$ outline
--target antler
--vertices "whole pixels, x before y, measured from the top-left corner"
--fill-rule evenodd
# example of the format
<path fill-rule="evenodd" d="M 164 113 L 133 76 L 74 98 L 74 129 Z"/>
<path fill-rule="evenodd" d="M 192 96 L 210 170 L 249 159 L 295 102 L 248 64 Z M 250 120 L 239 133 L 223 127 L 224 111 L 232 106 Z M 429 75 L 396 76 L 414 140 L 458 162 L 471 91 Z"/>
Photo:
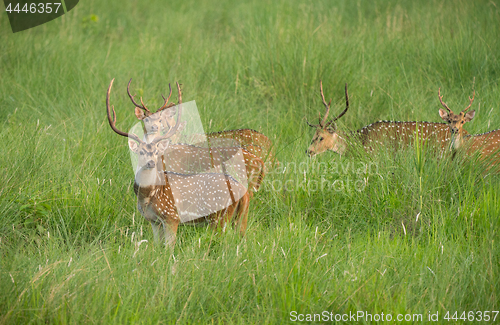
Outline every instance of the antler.
<path fill-rule="evenodd" d="M 323 104 L 324 104 L 326 108 L 326 112 L 322 120 L 321 120 L 319 125 L 322 127 L 324 127 L 324 123 L 326 122 L 329 112 L 330 108 L 331 100 L 330 101 L 328 104 L 326 103 L 325 98 L 323 92 L 322 82 L 320 79 L 320 93 L 322 98 Z"/>
<path fill-rule="evenodd" d="M 331 124 L 343 116 L 347 111 L 349 107 L 349 100 L 348 95 L 347 82 L 345 85 L 345 91 L 346 103 L 346 107 L 343 112 L 342 112 L 325 126 L 326 127 L 330 126 Z"/>
<path fill-rule="evenodd" d="M 450 108 L 442 101 L 442 97 L 444 96 L 440 95 L 440 87 L 438 91 L 438 96 L 440 101 L 442 105 L 443 106 L 450 112 L 452 112 Z"/>
<path fill-rule="evenodd" d="M 329 126 L 334 122 L 344 115 L 347 111 L 349 107 L 349 100 L 348 96 L 347 83 L 345 85 L 346 107 L 339 115 L 329 122 L 325 124 L 326 120 L 327 120 L 330 108 L 331 101 L 327 104 L 324 96 L 322 84 L 322 82 L 320 79 L 320 93 L 322 98 L 323 104 L 324 104 L 326 108 L 326 112 L 323 118 L 324 119 L 321 119 L 321 115 L 320 113 L 319 119 L 319 123 L 320 124 L 316 125 L 309 123 L 306 118 L 306 122 L 309 126 L 314 127 L 318 127 L 325 128 Z"/>
<path fill-rule="evenodd" d="M 170 92 L 168 98 L 165 99 L 165 98 L 162 93 L 162 98 L 164 99 L 164 103 L 162 107 L 161 107 L 156 111 L 158 112 L 166 108 L 169 100 L 172 94 L 172 89 L 170 83 L 169 84 L 169 88 Z"/>
<path fill-rule="evenodd" d="M 140 143 L 141 141 L 135 134 L 131 133 L 130 134 L 122 131 L 116 128 L 116 114 L 114 108 L 114 106 L 112 106 L 110 111 L 109 99 L 110 97 L 110 93 L 114 80 L 115 79 L 112 79 L 107 92 L 106 102 L 107 114 L 108 120 L 111 127 L 117 134 L 130 138 Z M 113 119 L 111 116 L 111 109 L 113 113 Z"/>
<path fill-rule="evenodd" d="M 473 95 L 471 99 L 469 95 L 469 102 L 470 100 L 469 106 L 462 111 L 462 113 L 465 113 L 471 106 L 475 96 L 475 90 L 473 91 Z"/>
<path fill-rule="evenodd" d="M 469 95 L 469 106 L 467 106 L 463 111 L 462 109 L 462 113 L 464 113 L 470 108 L 475 97 L 475 90 L 473 90 L 473 94 L 472 99 Z M 442 101 L 442 97 L 444 97 L 440 95 L 440 87 L 438 91 L 438 96 L 440 101 L 442 105 L 443 106 L 450 112 L 452 112 L 450 108 Z"/>
<path fill-rule="evenodd" d="M 140 100 L 142 105 L 139 105 L 139 104 L 135 102 L 134 97 L 136 95 L 131 95 L 130 91 L 129 90 L 130 85 L 132 80 L 132 78 L 131 78 L 128 84 L 127 89 L 128 96 L 129 96 L 132 102 L 135 106 L 140 108 L 144 110 L 147 113 L 149 113 L 145 115 L 148 116 L 152 114 L 145 106 L 142 100 L 142 97 Z"/>
<path fill-rule="evenodd" d="M 169 130 L 166 134 L 158 138 L 154 139 L 154 143 L 158 142 L 164 139 L 171 137 L 176 133 L 178 128 L 180 124 L 182 108 L 182 99 L 180 86 L 178 82 L 176 82 L 178 90 L 178 102 L 179 100 L 178 107 L 178 111 L 176 123 L 174 127 Z"/>

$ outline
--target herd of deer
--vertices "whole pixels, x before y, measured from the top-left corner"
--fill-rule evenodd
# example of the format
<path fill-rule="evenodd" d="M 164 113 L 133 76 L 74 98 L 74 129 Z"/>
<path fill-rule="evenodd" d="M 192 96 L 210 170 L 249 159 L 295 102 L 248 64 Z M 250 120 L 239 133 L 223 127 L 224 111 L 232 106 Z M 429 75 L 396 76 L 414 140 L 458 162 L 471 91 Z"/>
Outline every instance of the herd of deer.
<path fill-rule="evenodd" d="M 163 97 L 165 103 L 153 114 L 142 101 L 139 105 L 129 91 L 131 79 L 126 90 L 135 108 L 135 116 L 143 122 L 144 138 L 121 131 L 116 127 L 116 112 L 109 102 L 113 79 L 108 88 L 106 100 L 107 115 L 110 126 L 117 134 L 128 137 L 129 149 L 138 156 L 138 167 L 135 175 L 134 190 L 138 199 L 138 210 L 152 225 L 155 241 L 163 241 L 167 246 L 174 247 L 179 224 L 201 225 L 209 224 L 214 228 L 225 229 L 228 224 L 232 224 L 239 229 L 241 235 L 245 234 L 250 199 L 262 184 L 265 172 L 264 161 L 272 159 L 273 146 L 268 137 L 254 130 L 248 129 L 231 130 L 191 136 L 188 142 L 180 134 L 186 122 L 181 122 L 182 110 L 182 98 L 180 86 L 177 82 L 178 104 L 169 103 L 172 92 L 171 87 L 168 98 Z M 349 99 L 346 83 L 345 90 L 346 108 L 332 120 L 328 121 L 331 101 L 327 103 L 324 96 L 322 84 L 320 81 L 320 93 L 326 112 L 317 125 L 306 123 L 317 129 L 306 153 L 311 157 L 329 150 L 342 154 L 348 149 L 351 142 L 356 141 L 367 151 L 372 151 L 376 145 L 385 144 L 403 147 L 418 139 L 443 150 L 450 149 L 454 154 L 459 151 L 469 155 L 479 152 L 483 159 L 492 158 L 491 163 L 500 163 L 500 129 L 477 135 L 469 135 L 462 126 L 473 119 L 475 111 L 468 111 L 474 99 L 469 97 L 469 105 L 457 115 L 443 102 L 439 89 L 438 96 L 441 104 L 446 110 L 440 109 L 439 114 L 446 123 L 381 121 L 373 123 L 353 132 L 343 132 L 337 129 L 335 122 L 346 113 L 349 107 Z M 243 157 L 245 175 L 236 175 L 227 171 L 227 161 L 239 154 Z M 208 139 L 208 147 L 189 144 L 198 142 L 197 137 Z M 219 146 L 219 139 L 228 139 L 235 145 Z M 242 182 L 244 178 L 248 183 Z"/>

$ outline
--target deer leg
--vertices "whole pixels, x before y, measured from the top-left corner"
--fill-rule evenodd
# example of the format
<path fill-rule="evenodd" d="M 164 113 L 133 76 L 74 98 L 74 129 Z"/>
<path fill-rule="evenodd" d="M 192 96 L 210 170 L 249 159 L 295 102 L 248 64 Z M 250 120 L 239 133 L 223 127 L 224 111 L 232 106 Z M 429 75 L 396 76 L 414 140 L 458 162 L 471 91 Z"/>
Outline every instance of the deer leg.
<path fill-rule="evenodd" d="M 155 244 L 160 242 L 160 237 L 163 237 L 160 229 L 161 223 L 159 223 L 155 221 L 152 221 L 150 222 L 152 227 L 154 239 Z"/>
<path fill-rule="evenodd" d="M 250 197 L 248 192 L 242 197 L 241 197 L 239 201 L 235 211 L 236 215 L 234 221 L 234 226 L 239 228 L 240 235 L 243 236 L 245 235 L 247 225 Z"/>
<path fill-rule="evenodd" d="M 178 219 L 176 219 L 177 221 L 173 220 L 170 222 L 167 221 L 159 218 L 160 221 L 163 229 L 162 228 L 161 236 L 164 241 L 165 246 L 169 246 L 173 249 L 175 245 L 176 238 L 176 234 L 179 223 Z"/>

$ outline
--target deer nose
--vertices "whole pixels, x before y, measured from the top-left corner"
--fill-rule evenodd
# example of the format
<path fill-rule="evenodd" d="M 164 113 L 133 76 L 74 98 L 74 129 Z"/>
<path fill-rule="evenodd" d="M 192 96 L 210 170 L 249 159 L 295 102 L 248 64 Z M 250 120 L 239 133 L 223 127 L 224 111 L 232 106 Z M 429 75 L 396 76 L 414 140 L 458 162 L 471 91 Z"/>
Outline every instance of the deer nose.
<path fill-rule="evenodd" d="M 147 162 L 145 166 L 147 168 L 154 168 L 155 166 L 155 162 L 152 160 L 151 160 Z"/>

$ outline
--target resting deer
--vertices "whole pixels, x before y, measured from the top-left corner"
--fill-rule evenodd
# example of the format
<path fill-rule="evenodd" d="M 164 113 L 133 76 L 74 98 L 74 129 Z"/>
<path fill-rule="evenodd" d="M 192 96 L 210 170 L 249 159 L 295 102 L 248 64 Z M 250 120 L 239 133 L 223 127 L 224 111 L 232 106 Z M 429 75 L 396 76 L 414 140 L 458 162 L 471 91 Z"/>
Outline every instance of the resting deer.
<path fill-rule="evenodd" d="M 114 79 L 110 83 L 107 93 L 106 104 L 108 121 L 113 131 L 120 135 L 129 138 L 129 148 L 138 155 L 138 169 L 135 176 L 134 189 L 138 199 L 138 208 L 140 212 L 152 225 L 155 240 L 164 239 L 165 243 L 173 248 L 175 243 L 177 229 L 179 224 L 198 224 L 209 223 L 214 227 L 225 227 L 231 221 L 239 226 L 240 233 L 244 235 L 246 229 L 249 204 L 249 194 L 245 187 L 230 176 L 222 173 L 190 174 L 184 174 L 167 171 L 163 171 L 161 167 L 161 155 L 168 147 L 171 138 L 178 130 L 182 108 L 181 99 L 175 125 L 165 134 L 156 136 L 148 142 L 142 140 L 134 134 L 121 131 L 116 127 L 116 116 L 114 107 L 110 108 L 109 101 L 110 93 Z M 180 98 L 180 88 L 178 84 L 179 98 Z"/>
<path fill-rule="evenodd" d="M 255 131 L 251 132 L 235 132 L 233 136 L 243 138 L 247 142 L 234 140 L 228 136 L 219 138 L 219 133 L 214 133 L 212 139 L 210 148 L 203 147 L 205 136 L 192 135 L 188 143 L 199 143 L 199 146 L 182 143 L 176 143 L 181 138 L 177 136 L 186 125 L 186 121 L 180 123 L 177 132 L 170 139 L 174 144 L 170 144 L 169 148 L 162 156 L 164 170 L 181 173 L 205 172 L 213 168 L 218 172 L 224 172 L 225 162 L 240 152 L 243 154 L 249 187 L 254 192 L 259 189 L 264 177 L 264 163 L 260 156 L 262 150 L 260 146 L 250 144 L 252 135 L 262 142 L 269 138 Z M 162 95 L 165 103 L 154 113 L 149 110 L 141 99 L 141 104 L 136 103 L 130 92 L 131 78 L 127 87 L 127 94 L 135 106 L 135 116 L 144 122 L 145 137 L 150 138 L 160 135 L 164 132 L 168 132 L 176 124 L 175 115 L 175 107 L 173 103 L 168 104 L 172 94 L 171 86 L 169 85 L 170 92 L 167 98 Z M 243 148 L 233 146 L 243 142 Z M 179 101 L 183 100 L 179 89 Z"/>
<path fill-rule="evenodd" d="M 445 123 L 423 122 L 418 122 L 380 121 L 373 123 L 353 132 L 343 132 L 338 130 L 334 122 L 344 115 L 347 111 L 349 107 L 349 101 L 347 87 L 347 83 L 345 87 L 346 108 L 335 118 L 328 122 L 331 100 L 328 104 L 324 98 L 322 83 L 320 80 L 320 93 L 326 112 L 323 118 L 319 117 L 319 124 L 315 125 L 306 121 L 309 126 L 316 128 L 311 144 L 306 152 L 311 157 L 329 150 L 342 154 L 347 150 L 350 139 L 358 139 L 366 151 L 371 151 L 376 144 L 380 145 L 387 142 L 391 143 L 398 148 L 409 144 L 414 141 L 418 131 L 418 136 L 421 141 L 432 141 L 437 143 L 443 150 L 450 139 L 451 133 L 449 128 Z"/>
<path fill-rule="evenodd" d="M 459 114 L 455 114 L 442 100 L 443 97 L 440 93 L 440 88 L 438 89 L 438 95 L 441 105 L 447 110 L 439 109 L 439 114 L 442 119 L 448 123 L 452 134 L 451 148 L 455 150 L 463 148 L 467 154 L 471 154 L 475 152 L 479 151 L 483 159 L 492 156 L 494 160 L 494 163 L 500 163 L 500 130 L 495 130 L 481 134 L 469 135 L 467 133 L 463 128 L 464 124 L 470 121 L 474 118 L 475 114 L 474 110 L 467 112 L 467 111 L 471 106 L 475 97 L 475 91 L 473 91 L 473 96 L 469 98 L 469 105 L 463 110 Z"/>
<path fill-rule="evenodd" d="M 264 161 L 273 158 L 272 150 L 273 148 L 272 143 L 268 137 L 257 131 L 250 129 L 239 129 L 235 130 L 229 130 L 209 133 L 205 135 L 200 134 L 198 135 L 194 134 L 186 138 L 180 137 L 180 132 L 172 137 L 172 143 L 200 143 L 208 140 L 210 146 L 219 146 L 219 139 L 231 139 L 235 141 L 241 146 Z M 172 127 L 175 123 L 173 103 L 167 104 L 172 94 L 172 90 L 169 84 L 170 94 L 166 99 L 163 95 L 164 103 L 155 113 L 151 112 L 144 104 L 141 97 L 141 105 L 135 102 L 134 97 L 129 90 L 132 79 L 130 79 L 127 88 L 128 95 L 135 107 L 135 114 L 138 119 L 143 121 L 145 125 L 149 125 L 145 129 L 145 133 L 155 133 L 161 130 L 167 130 Z M 181 124 L 179 131 L 186 125 Z"/>

